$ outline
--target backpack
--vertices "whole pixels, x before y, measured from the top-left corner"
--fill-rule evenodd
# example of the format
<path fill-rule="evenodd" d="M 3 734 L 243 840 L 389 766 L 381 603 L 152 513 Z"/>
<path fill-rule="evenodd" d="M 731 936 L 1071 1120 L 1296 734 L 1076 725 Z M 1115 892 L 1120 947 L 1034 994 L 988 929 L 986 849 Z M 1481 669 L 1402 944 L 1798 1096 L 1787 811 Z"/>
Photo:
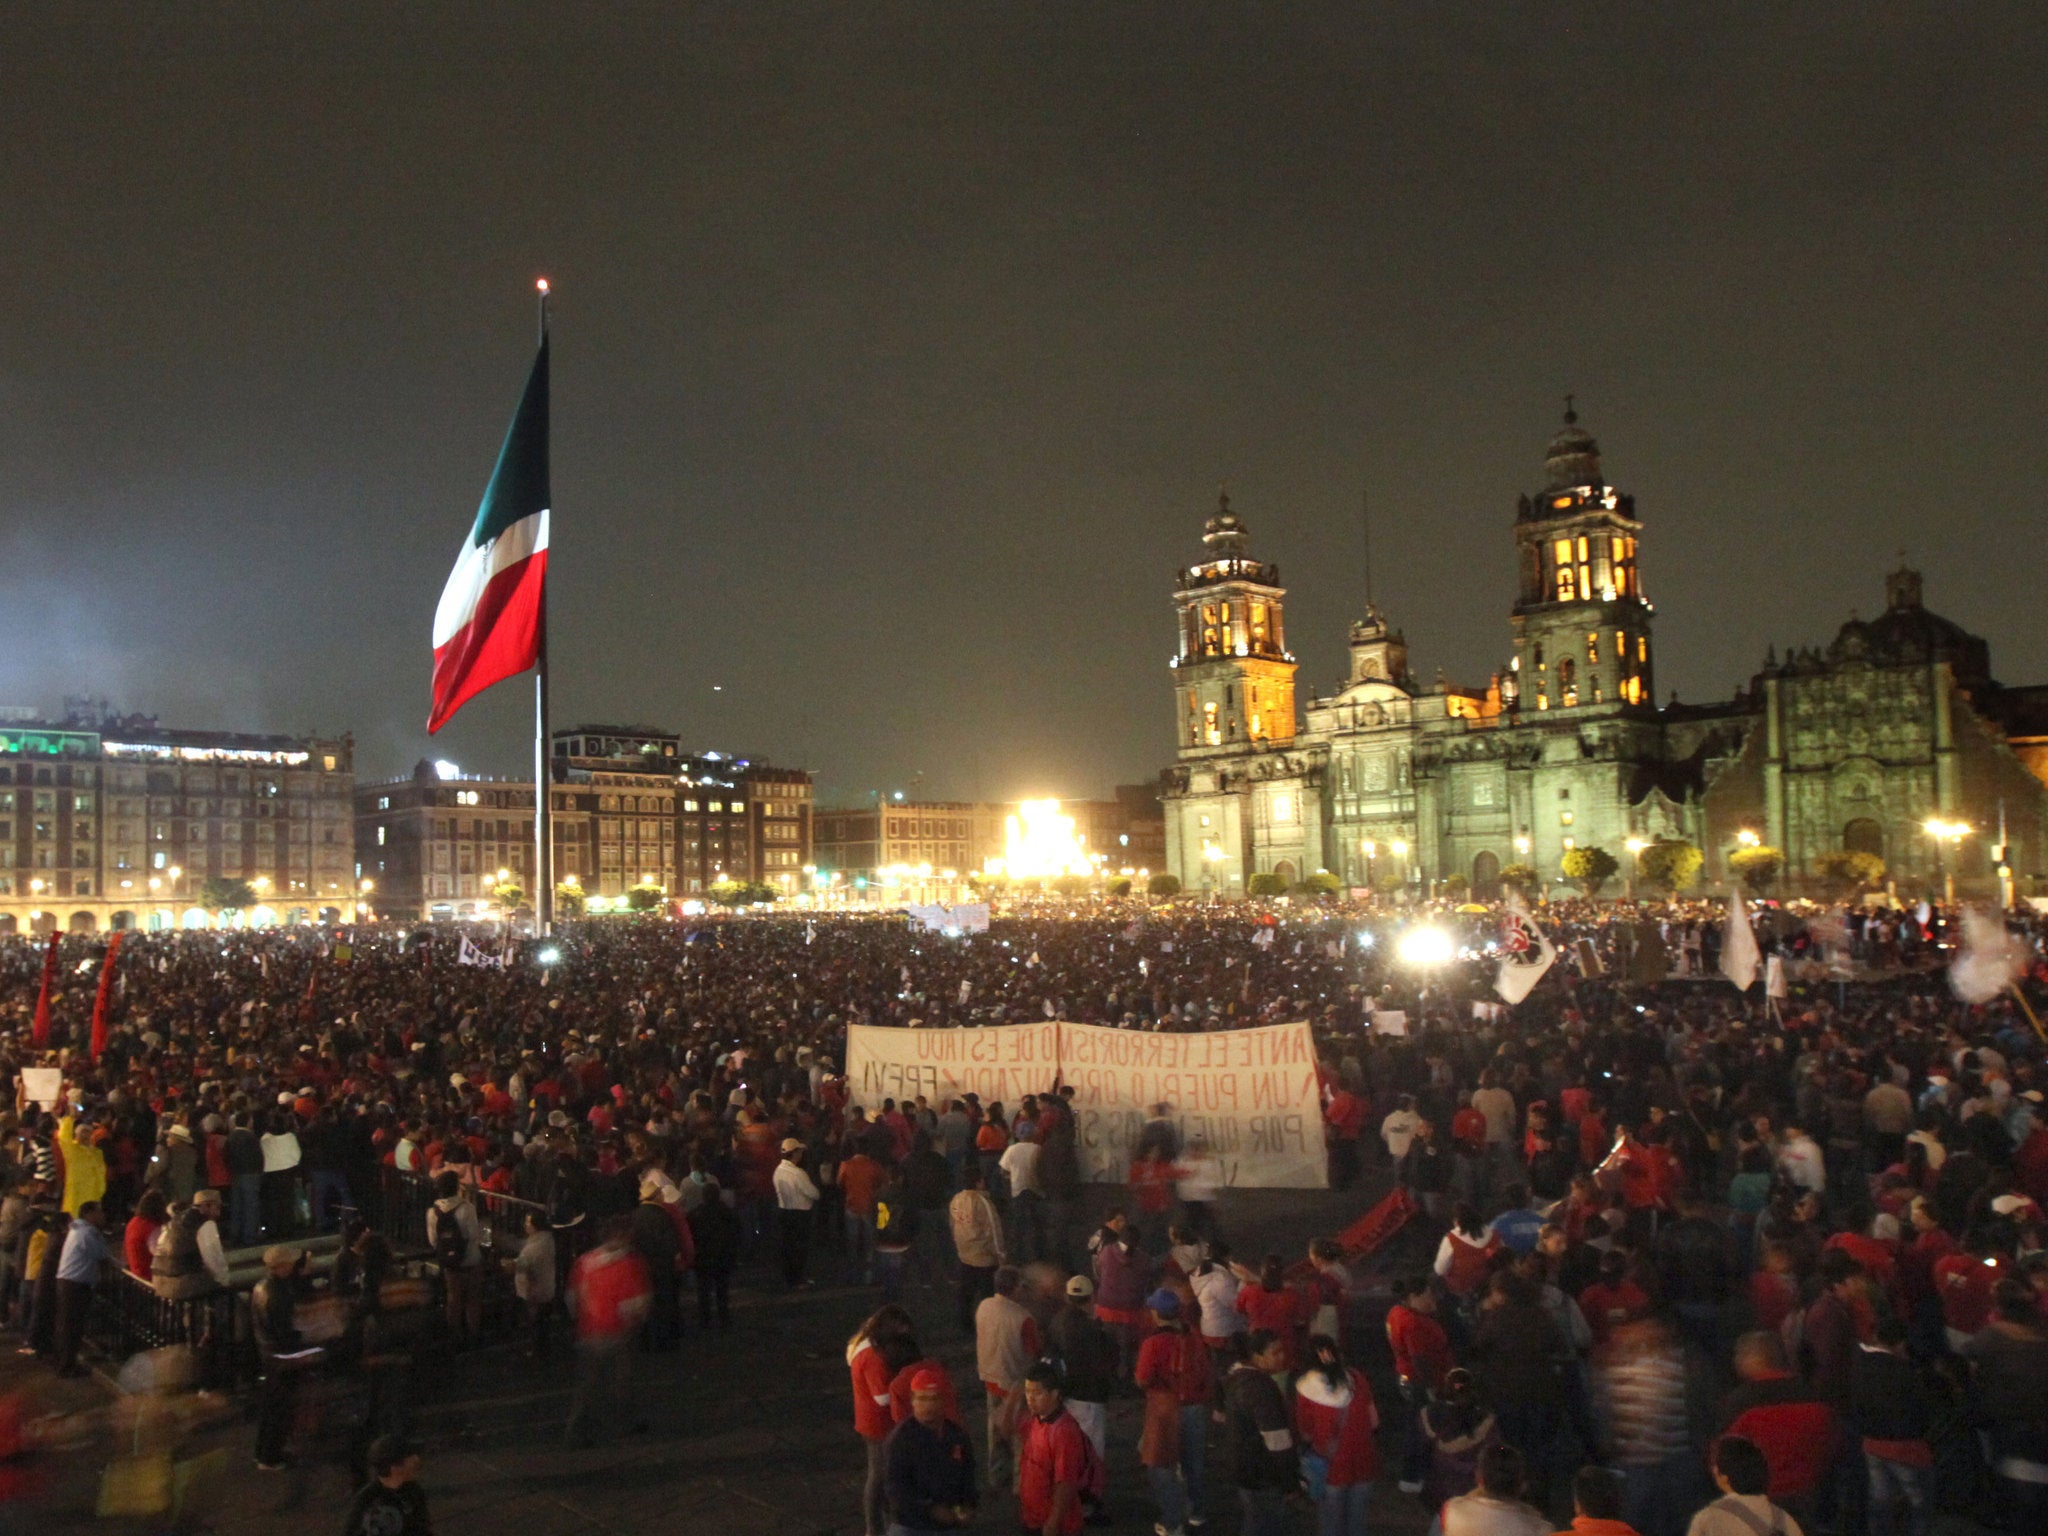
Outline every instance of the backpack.
<path fill-rule="evenodd" d="M 468 1241 L 458 1217 L 461 1206 L 459 1201 L 453 1209 L 436 1207 L 434 1254 L 436 1260 L 443 1269 L 457 1269 L 465 1267 L 468 1253 Z"/>

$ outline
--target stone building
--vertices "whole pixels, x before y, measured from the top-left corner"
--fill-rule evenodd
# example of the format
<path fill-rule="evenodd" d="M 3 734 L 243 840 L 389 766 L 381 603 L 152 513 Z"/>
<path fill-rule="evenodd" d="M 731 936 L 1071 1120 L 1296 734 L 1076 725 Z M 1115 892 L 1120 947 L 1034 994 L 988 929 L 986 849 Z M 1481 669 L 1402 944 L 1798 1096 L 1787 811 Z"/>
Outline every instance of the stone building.
<path fill-rule="evenodd" d="M 352 740 L 168 729 L 148 717 L 89 713 L 50 724 L 17 720 L 0 727 L 0 934 L 61 928 L 73 932 L 210 926 L 215 919 L 202 900 L 209 881 L 247 881 L 255 901 L 240 922 L 353 921 L 357 889 L 350 811 Z"/>
<path fill-rule="evenodd" d="M 1946 873 L 1967 893 L 1994 894 L 2002 867 L 2025 892 L 2048 875 L 2048 793 L 2039 774 L 2048 755 L 2048 687 L 2006 689 L 1992 679 L 1986 643 L 1925 608 L 1918 574 L 1894 572 L 1880 618 L 1847 623 L 1828 646 L 1777 656 L 1729 700 L 1701 705 L 1654 703 L 1654 609 L 1644 594 L 1639 561 L 1644 528 L 1632 498 L 1606 481 L 1598 444 L 1570 412 L 1546 454 L 1544 489 L 1520 498 L 1514 528 L 1519 578 L 1504 669 L 1476 689 L 1418 680 L 1404 638 L 1372 604 L 1350 630 L 1348 673 L 1332 695 L 1309 694 L 1298 713 L 1278 567 L 1251 557 L 1248 529 L 1225 500 L 1205 527 L 1203 557 L 1178 573 L 1174 708 L 1179 760 L 1164 776 L 1167 865 L 1188 890 L 1241 895 L 1253 873 L 1292 882 L 1325 870 L 1352 890 L 1429 892 L 1455 877 L 1490 895 L 1506 865 L 1528 863 L 1550 884 L 1573 846 L 1605 847 L 1630 875 L 1631 845 L 1671 837 L 1702 848 L 1705 882 L 1725 883 L 1727 855 L 1750 838 L 1785 850 L 1788 890 L 1810 878 L 1816 857 L 1845 846 L 1880 854 L 1900 888 L 1926 889 Z M 1945 847 L 1924 830 L 1931 817 L 1971 829 Z"/>

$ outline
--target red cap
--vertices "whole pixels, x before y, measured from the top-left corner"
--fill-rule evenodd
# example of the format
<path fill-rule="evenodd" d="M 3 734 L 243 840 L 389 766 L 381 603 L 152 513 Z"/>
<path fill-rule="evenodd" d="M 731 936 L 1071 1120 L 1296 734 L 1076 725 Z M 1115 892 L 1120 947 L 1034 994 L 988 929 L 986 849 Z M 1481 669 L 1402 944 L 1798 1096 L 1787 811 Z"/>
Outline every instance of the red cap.
<path fill-rule="evenodd" d="M 911 1386 L 912 1392 L 944 1392 L 946 1381 L 944 1375 L 936 1369 L 926 1368 L 917 1372 L 912 1379 Z"/>

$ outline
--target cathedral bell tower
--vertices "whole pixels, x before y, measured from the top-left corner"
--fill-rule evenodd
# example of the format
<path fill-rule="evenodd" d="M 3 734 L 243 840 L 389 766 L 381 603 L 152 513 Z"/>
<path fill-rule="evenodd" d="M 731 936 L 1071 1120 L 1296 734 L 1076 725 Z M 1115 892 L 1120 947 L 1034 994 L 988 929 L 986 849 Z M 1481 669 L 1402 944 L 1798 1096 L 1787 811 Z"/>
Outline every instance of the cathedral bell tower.
<path fill-rule="evenodd" d="M 1283 595 L 1277 566 L 1253 560 L 1248 554 L 1248 533 L 1224 494 L 1205 528 L 1203 558 L 1178 573 L 1174 598 L 1179 620 L 1179 646 L 1174 661 L 1178 746 L 1183 759 L 1245 749 L 1249 745 L 1291 743 L 1296 731 L 1294 688 L 1296 663 L 1284 646 Z"/>
<path fill-rule="evenodd" d="M 1504 692 L 1521 712 L 1648 705 L 1652 703 L 1652 608 L 1642 595 L 1637 559 L 1641 529 L 1632 499 L 1605 482 L 1598 443 L 1581 427 L 1568 399 L 1563 428 L 1552 441 L 1545 459 L 1548 484 L 1538 495 L 1521 497 L 1516 527 L 1520 564 L 1519 596 L 1511 617 L 1514 651 Z"/>

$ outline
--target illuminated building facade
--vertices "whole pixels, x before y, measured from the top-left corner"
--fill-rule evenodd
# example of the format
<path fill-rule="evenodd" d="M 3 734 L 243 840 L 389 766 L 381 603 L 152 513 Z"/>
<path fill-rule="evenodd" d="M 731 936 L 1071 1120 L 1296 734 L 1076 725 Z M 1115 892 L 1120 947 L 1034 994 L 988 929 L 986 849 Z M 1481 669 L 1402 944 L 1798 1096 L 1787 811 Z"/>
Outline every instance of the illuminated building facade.
<path fill-rule="evenodd" d="M 214 917 L 200 903 L 208 881 L 248 881 L 255 901 L 243 921 L 353 920 L 358 892 L 353 853 L 351 740 L 164 729 L 151 719 L 89 713 L 55 725 L 19 719 L 0 724 L 0 933 L 161 929 L 207 925 Z"/>
<path fill-rule="evenodd" d="M 1937 874 L 1954 875 L 1960 894 L 1995 895 L 2002 867 L 2019 894 L 2043 889 L 2048 873 L 2048 793 L 2041 776 L 2048 738 L 2048 688 L 2004 688 L 1992 679 L 1986 643 L 1924 608 L 1919 575 L 1903 569 L 1889 577 L 1883 617 L 1845 624 L 1831 645 L 1777 657 L 1727 702 L 1655 705 L 1653 616 L 1638 566 L 1643 528 L 1632 499 L 1606 482 L 1598 444 L 1569 411 L 1545 458 L 1545 489 L 1520 499 L 1514 529 L 1519 575 L 1507 664 L 1481 689 L 1418 681 L 1403 638 L 1371 604 L 1351 628 L 1349 675 L 1332 696 L 1309 695 L 1297 726 L 1278 568 L 1252 559 L 1245 525 L 1225 505 L 1204 530 L 1205 557 L 1175 582 L 1180 644 L 1172 664 L 1178 761 L 1164 776 L 1166 864 L 1188 890 L 1242 895 L 1255 873 L 1291 884 L 1324 870 L 1353 890 L 1432 892 L 1453 878 L 1491 896 L 1509 864 L 1529 864 L 1553 887 L 1573 846 L 1604 847 L 1627 872 L 1633 844 L 1680 838 L 1704 850 L 1703 881 L 1726 887 L 1728 853 L 1752 839 L 1785 851 L 1789 890 L 1813 876 L 1815 859 L 1844 848 L 1877 853 L 1900 889 L 1927 890 Z M 1945 849 L 1925 829 L 1931 819 L 1970 827 Z"/>

